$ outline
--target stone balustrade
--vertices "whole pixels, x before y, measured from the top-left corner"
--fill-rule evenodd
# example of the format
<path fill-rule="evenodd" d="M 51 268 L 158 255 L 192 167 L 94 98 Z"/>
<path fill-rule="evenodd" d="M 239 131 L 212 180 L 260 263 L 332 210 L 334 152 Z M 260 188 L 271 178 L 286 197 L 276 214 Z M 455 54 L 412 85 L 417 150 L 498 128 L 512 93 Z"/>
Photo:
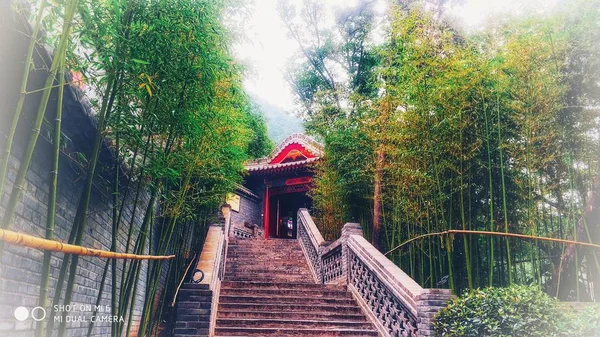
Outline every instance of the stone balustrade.
<path fill-rule="evenodd" d="M 341 240 L 338 240 L 326 247 L 322 247 L 320 251 L 322 267 L 321 268 L 322 283 L 326 284 L 335 282 L 343 278 L 345 274 L 344 272 L 343 259 L 343 246 Z"/>
<path fill-rule="evenodd" d="M 349 290 L 360 304 L 363 310 L 375 325 L 382 336 L 430 336 L 434 335 L 432 322 L 434 316 L 452 296 L 448 289 L 426 289 L 422 287 L 379 251 L 364 238 L 359 224 L 349 223 L 343 227 L 341 238 L 327 246 L 306 208 L 298 211 L 298 238 L 317 282 L 328 283 L 344 280 Z"/>
<path fill-rule="evenodd" d="M 305 255 L 316 283 L 322 283 L 322 260 L 320 252 L 320 248 L 325 242 L 320 232 L 317 228 L 307 209 L 302 208 L 298 210 L 297 232 L 297 236 Z"/>

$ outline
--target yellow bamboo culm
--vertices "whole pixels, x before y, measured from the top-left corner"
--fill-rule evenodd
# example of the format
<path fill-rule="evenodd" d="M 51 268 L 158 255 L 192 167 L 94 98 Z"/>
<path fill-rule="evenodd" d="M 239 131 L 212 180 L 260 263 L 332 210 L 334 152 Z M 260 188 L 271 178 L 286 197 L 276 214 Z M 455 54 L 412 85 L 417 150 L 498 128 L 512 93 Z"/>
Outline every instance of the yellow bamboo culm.
<path fill-rule="evenodd" d="M 92 256 L 104 258 L 142 260 L 166 260 L 175 258 L 175 255 L 162 256 L 144 255 L 140 255 L 125 253 L 120 253 L 95 249 L 55 241 L 36 237 L 29 235 L 8 230 L 0 229 L 0 240 L 11 244 L 43 250 L 52 251 L 85 256 Z"/>
<path fill-rule="evenodd" d="M 404 242 L 385 253 L 384 256 L 389 254 L 394 251 L 411 242 L 414 241 L 433 236 L 438 236 L 454 234 L 479 235 L 509 237 L 529 240 L 554 242 L 569 245 L 577 245 L 596 249 L 600 249 L 600 245 L 591 243 L 569 240 L 554 238 L 543 237 L 521 234 L 500 232 L 467 230 L 445 230 L 447 231 L 424 234 L 417 236 Z"/>

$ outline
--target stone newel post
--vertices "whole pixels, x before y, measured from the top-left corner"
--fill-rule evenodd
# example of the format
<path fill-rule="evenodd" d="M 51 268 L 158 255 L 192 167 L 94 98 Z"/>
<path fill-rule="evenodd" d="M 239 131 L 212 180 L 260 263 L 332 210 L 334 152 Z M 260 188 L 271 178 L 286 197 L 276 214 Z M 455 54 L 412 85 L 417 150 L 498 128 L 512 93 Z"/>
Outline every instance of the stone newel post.
<path fill-rule="evenodd" d="M 225 239 L 228 240 L 230 232 L 231 222 L 231 207 L 229 204 L 225 203 L 221 205 L 221 215 L 224 217 L 221 219 L 224 229 Z"/>
<path fill-rule="evenodd" d="M 342 278 L 345 278 L 349 284 L 349 278 L 348 280 L 349 274 L 348 272 L 349 268 L 349 262 L 348 257 L 349 259 L 348 249 L 347 245 L 348 239 L 351 235 L 356 235 L 363 236 L 363 232 L 361 227 L 359 223 L 347 223 L 343 226 L 341 235 L 342 247 Z"/>

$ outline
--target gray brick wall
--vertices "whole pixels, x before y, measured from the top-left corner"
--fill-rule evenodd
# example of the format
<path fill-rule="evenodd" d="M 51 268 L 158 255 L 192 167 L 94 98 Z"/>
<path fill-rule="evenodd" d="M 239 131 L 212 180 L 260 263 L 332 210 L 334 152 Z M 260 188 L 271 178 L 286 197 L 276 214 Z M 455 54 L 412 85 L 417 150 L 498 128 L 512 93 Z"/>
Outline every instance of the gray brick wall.
<path fill-rule="evenodd" d="M 30 319 L 24 322 L 17 322 L 13 316 L 14 309 L 19 306 L 31 308 L 37 305 L 42 264 L 43 252 L 33 249 L 10 245 L 6 245 L 2 256 L 0 272 L 0 336 L 33 336 L 34 322 Z M 25 190 L 22 199 L 17 208 L 15 219 L 10 229 L 44 238 L 49 188 L 48 180 L 50 163 L 46 148 L 50 145 L 42 139 L 36 149 L 35 157 L 27 174 Z M 81 173 L 70 168 L 70 159 L 63 157 L 60 163 L 58 186 L 55 238 L 66 243 L 74 220 L 78 199 L 81 194 L 85 180 Z M 107 189 L 95 186 L 90 203 L 90 215 L 82 245 L 98 249 L 110 250 L 112 227 L 111 217 L 112 202 Z M 106 260 L 93 257 L 80 258 L 72 304 L 94 304 L 97 297 L 103 270 Z M 119 231 L 117 251 L 124 251 L 132 213 L 132 200 L 127 201 L 122 225 Z M 5 196 L 0 207 L 0 216 L 3 216 L 9 192 L 11 191 L 19 161 L 14 155 L 11 159 Z M 54 292 L 63 254 L 53 254 L 51 266 L 50 293 L 51 299 L 55 296 Z M 69 323 L 69 336 L 81 336 L 87 328 L 87 324 L 77 323 Z M 142 304 L 144 284 L 140 283 L 138 289 L 134 322 L 139 319 Z M 102 305 L 110 305 L 111 273 L 109 268 Z M 108 322 L 95 325 L 93 336 L 109 336 Z M 138 234 L 142 219 L 142 210 L 138 209 L 133 225 L 134 235 Z M 139 208 L 144 208 L 149 195 L 144 192 Z M 147 269 L 146 261 L 139 280 L 145 280 Z M 122 261 L 118 261 L 119 275 L 122 268 Z M 17 147 L 15 152 L 19 153 L 21 149 Z M 132 190 L 129 199 L 134 198 Z"/>
<path fill-rule="evenodd" d="M 236 193 L 240 196 L 240 207 L 239 212 L 233 211 L 231 213 L 232 225 L 239 227 L 243 227 L 244 222 L 247 221 L 253 224 L 257 224 L 258 226 L 262 226 L 262 202 L 255 198 L 239 192 Z"/>
<path fill-rule="evenodd" d="M 77 161 L 78 151 L 89 157 L 96 126 L 89 105 L 77 90 L 66 90 L 63 117 L 63 133 L 68 137 L 60 161 L 57 202 L 55 239 L 66 242 L 74 220 L 77 204 L 85 184 L 85 171 Z M 5 245 L 0 262 L 0 336 L 23 337 L 34 336 L 35 322 L 30 318 L 22 322 L 17 321 L 14 316 L 15 307 L 23 306 L 30 309 L 37 306 L 41 275 L 43 251 L 12 245 Z M 0 149 L 4 149 L 6 137 L 16 102 L 25 53 L 28 41 L 23 31 L 28 31 L 7 6 L 9 2 L 1 2 L 0 7 L 0 29 L 3 33 L 0 49 L 0 72 L 3 76 L 0 86 Z M 9 229 L 44 238 L 46 221 L 52 146 L 49 140 L 51 132 L 45 125 L 41 132 L 32 162 L 27 173 L 24 193 L 17 207 L 15 218 Z M 104 145 L 89 209 L 90 214 L 82 245 L 87 247 L 109 250 L 111 242 L 112 224 L 111 220 L 112 204 L 109 186 L 111 182 L 107 174 L 113 164 L 111 153 Z M 91 257 L 81 257 L 77 271 L 72 304 L 95 304 L 106 259 Z M 0 197 L 0 218 L 4 216 L 4 211 L 19 165 L 22 152 L 30 133 L 32 122 L 40 95 L 32 94 L 26 99 L 24 112 L 18 126 L 16 141 L 9 162 L 9 170 L 4 195 Z M 130 220 L 133 225 L 134 235 L 138 235 L 144 212 L 139 208 L 132 222 L 132 200 L 127 200 L 119 237 L 117 251 L 124 252 Z M 42 87 L 45 73 L 42 63 L 49 64 L 48 56 L 43 49 L 38 51 L 35 62 L 38 66 L 30 77 L 29 90 Z M 134 332 L 140 319 L 147 271 L 147 260 L 143 264 L 135 302 L 134 319 Z M 63 255 L 55 252 L 51 260 L 50 303 L 53 297 Z M 89 323 L 71 322 L 67 324 L 67 336 L 84 336 Z M 95 323 L 92 336 L 110 336 L 110 322 Z M 101 305 L 110 305 L 111 273 L 109 269 Z M 45 120 L 54 121 L 56 98 L 53 92 Z M 143 192 L 140 208 L 144 209 L 148 199 L 148 193 Z M 75 312 L 77 316 L 89 317 L 91 312 Z M 118 260 L 119 280 L 123 260 Z M 12 48 L 3 48 L 5 41 Z M 134 193 L 130 192 L 129 199 L 133 199 Z"/>

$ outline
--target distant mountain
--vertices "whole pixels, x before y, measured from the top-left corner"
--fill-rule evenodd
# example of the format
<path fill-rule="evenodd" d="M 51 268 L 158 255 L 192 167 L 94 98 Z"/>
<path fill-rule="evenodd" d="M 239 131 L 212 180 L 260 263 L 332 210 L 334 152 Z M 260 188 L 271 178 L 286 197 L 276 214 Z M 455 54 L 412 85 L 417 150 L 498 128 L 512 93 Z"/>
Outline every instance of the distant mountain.
<path fill-rule="evenodd" d="M 264 99 L 255 95 L 251 95 L 252 100 L 262 112 L 265 118 L 267 125 L 267 131 L 269 136 L 274 143 L 276 145 L 282 141 L 291 134 L 304 132 L 302 121 L 299 117 L 292 115 L 281 108 L 270 103 Z"/>

